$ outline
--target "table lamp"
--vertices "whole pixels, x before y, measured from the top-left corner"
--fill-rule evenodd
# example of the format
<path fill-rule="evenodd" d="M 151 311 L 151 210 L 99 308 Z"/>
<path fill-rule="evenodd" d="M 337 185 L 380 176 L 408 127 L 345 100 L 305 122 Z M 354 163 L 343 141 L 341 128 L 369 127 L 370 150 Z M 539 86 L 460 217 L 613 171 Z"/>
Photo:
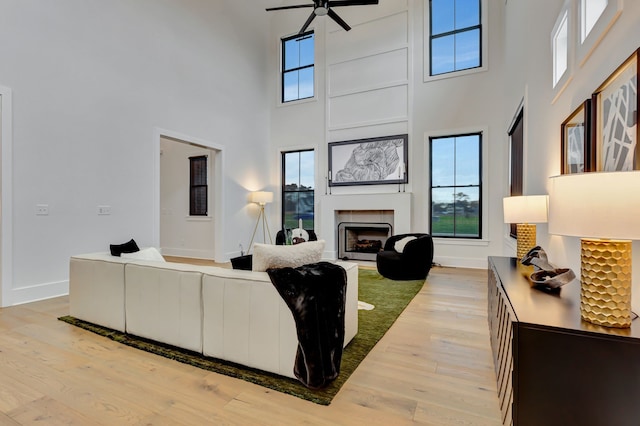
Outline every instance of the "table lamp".
<path fill-rule="evenodd" d="M 536 227 L 535 223 L 542 223 L 547 222 L 547 211 L 548 199 L 547 195 L 530 195 L 526 196 L 516 196 L 506 197 L 503 199 L 504 219 L 504 223 L 517 223 L 517 258 L 522 259 L 532 248 L 536 246 Z"/>
<path fill-rule="evenodd" d="M 640 187 L 640 171 L 629 171 L 625 172 L 599 172 L 561 175 L 550 178 L 549 233 L 559 235 L 581 237 L 581 296 L 580 307 L 581 317 L 588 322 L 608 327 L 627 328 L 631 325 L 632 239 L 640 239 L 640 197 L 637 192 Z"/>
<path fill-rule="evenodd" d="M 273 192 L 263 191 L 254 191 L 249 194 L 249 201 L 257 204 L 260 206 L 260 210 L 256 224 L 254 228 L 250 243 L 247 252 L 248 254 L 250 251 L 259 225 L 262 221 L 263 237 L 263 242 L 267 243 L 266 242 L 266 235 L 268 235 L 270 243 L 273 244 L 267 222 L 265 212 L 265 204 L 273 202 Z"/>

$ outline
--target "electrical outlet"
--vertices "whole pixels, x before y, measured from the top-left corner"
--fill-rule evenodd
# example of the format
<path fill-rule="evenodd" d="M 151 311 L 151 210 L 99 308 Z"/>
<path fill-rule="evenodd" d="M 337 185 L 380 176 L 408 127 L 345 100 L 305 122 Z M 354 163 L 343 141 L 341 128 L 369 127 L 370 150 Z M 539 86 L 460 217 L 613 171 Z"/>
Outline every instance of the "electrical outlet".
<path fill-rule="evenodd" d="M 98 213 L 98 215 L 110 215 L 111 213 L 111 206 L 105 205 L 101 205 L 97 207 Z"/>
<path fill-rule="evenodd" d="M 48 204 L 37 204 L 36 207 L 36 215 L 40 215 L 44 216 L 49 215 L 49 208 Z"/>

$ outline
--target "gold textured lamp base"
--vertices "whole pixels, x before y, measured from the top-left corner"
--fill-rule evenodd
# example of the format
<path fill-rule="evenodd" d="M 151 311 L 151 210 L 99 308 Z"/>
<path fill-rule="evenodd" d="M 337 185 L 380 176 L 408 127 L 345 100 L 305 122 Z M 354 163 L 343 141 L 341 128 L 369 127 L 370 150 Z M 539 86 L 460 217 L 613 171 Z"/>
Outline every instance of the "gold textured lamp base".
<path fill-rule="evenodd" d="M 536 224 L 517 224 L 517 258 L 522 259 L 532 248 L 536 246 Z"/>
<path fill-rule="evenodd" d="M 615 240 L 581 239 L 581 295 L 580 307 L 581 317 L 588 322 L 608 327 L 627 328 L 631 326 L 631 288 L 632 266 L 632 245 L 630 240 Z"/>

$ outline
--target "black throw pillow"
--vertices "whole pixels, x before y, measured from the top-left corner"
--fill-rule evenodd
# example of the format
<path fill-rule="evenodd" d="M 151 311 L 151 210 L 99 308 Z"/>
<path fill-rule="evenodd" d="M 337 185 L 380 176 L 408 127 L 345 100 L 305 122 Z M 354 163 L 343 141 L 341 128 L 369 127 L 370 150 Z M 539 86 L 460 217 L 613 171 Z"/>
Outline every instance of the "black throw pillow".
<path fill-rule="evenodd" d="M 120 257 L 122 253 L 131 253 L 138 252 L 139 248 L 136 243 L 132 238 L 131 240 L 125 243 L 119 244 L 110 244 L 110 251 L 112 256 L 116 256 Z"/>

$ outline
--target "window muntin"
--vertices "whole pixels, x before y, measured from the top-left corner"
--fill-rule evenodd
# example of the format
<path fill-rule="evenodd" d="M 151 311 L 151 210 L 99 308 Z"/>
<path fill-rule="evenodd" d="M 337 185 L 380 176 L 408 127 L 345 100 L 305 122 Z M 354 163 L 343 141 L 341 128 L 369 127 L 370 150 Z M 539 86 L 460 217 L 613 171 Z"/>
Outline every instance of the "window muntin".
<path fill-rule="evenodd" d="M 430 75 L 432 76 L 474 68 L 482 67 L 482 33 L 480 0 L 430 0 L 429 26 L 430 30 Z"/>
<path fill-rule="evenodd" d="M 315 152 L 312 150 L 282 152 L 282 217 L 283 225 L 287 228 L 298 228 L 299 219 L 303 219 L 303 228 L 309 230 L 314 230 L 315 180 Z"/>
<path fill-rule="evenodd" d="M 302 34 L 282 39 L 282 94 L 281 101 L 284 103 L 314 97 L 314 33 L 312 31 Z"/>
<path fill-rule="evenodd" d="M 473 134 L 455 135 L 430 138 L 431 184 L 431 207 L 430 232 L 433 237 L 481 238 L 482 209 L 481 188 L 481 153 L 482 133 L 474 133 Z"/>
<path fill-rule="evenodd" d="M 196 156 L 194 157 L 189 157 L 190 165 L 190 177 L 189 216 L 206 216 L 208 212 L 208 204 L 207 163 L 207 156 Z"/>

